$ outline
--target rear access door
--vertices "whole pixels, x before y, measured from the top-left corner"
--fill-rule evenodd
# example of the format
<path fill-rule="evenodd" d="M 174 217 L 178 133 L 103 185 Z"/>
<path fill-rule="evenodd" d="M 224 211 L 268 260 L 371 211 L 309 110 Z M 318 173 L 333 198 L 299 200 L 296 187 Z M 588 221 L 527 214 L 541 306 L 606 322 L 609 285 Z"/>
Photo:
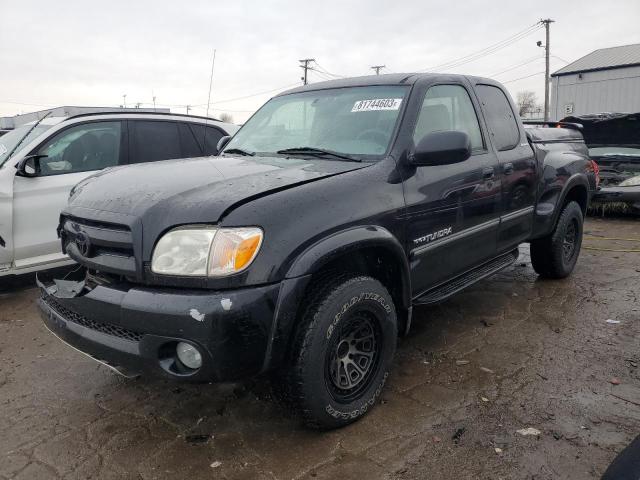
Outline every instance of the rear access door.
<path fill-rule="evenodd" d="M 475 90 L 480 100 L 490 136 L 491 142 L 499 163 L 498 173 L 502 191 L 501 215 L 497 243 L 498 253 L 510 250 L 528 239 L 532 232 L 534 208 L 538 183 L 537 164 L 533 150 L 529 144 L 522 124 L 516 120 L 515 107 L 505 92 L 496 85 L 476 84 Z"/>

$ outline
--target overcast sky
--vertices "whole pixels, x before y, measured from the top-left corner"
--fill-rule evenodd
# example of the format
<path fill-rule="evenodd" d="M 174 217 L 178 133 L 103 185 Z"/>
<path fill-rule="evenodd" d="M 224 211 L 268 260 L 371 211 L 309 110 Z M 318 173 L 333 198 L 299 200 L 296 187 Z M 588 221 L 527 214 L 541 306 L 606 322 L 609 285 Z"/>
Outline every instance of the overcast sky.
<path fill-rule="evenodd" d="M 206 105 L 213 49 L 217 49 L 212 96 L 212 115 L 230 112 L 239 123 L 277 91 L 300 83 L 299 58 L 314 57 L 322 69 L 334 75 L 351 76 L 370 74 L 370 65 L 385 64 L 387 73 L 430 69 L 477 52 L 527 29 L 541 18 L 554 18 L 551 31 L 552 72 L 595 49 L 640 42 L 640 0 L 564 0 L 519 2 L 499 0 L 432 2 L 421 0 L 396 1 L 270 0 L 253 1 L 188 1 L 112 0 L 108 2 L 0 0 L 0 115 L 12 115 L 58 105 L 119 106 L 125 93 L 127 106 L 139 102 L 149 107 L 154 93 L 158 106 L 171 106 L 172 111 L 185 113 L 185 104 Z M 492 76 L 505 83 L 514 96 L 519 90 L 534 90 L 543 101 L 543 49 L 536 46 L 536 41 L 545 39 L 541 29 L 492 53 L 452 68 L 438 68 L 442 71 Z M 311 72 L 310 81 L 315 83 L 328 75 Z M 206 106 L 197 106 L 191 112 L 204 115 Z"/>

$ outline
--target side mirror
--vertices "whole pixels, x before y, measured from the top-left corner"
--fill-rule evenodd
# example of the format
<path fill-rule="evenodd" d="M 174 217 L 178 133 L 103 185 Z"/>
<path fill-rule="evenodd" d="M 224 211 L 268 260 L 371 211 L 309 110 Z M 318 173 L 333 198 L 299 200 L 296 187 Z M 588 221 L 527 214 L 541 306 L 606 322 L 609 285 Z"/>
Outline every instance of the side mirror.
<path fill-rule="evenodd" d="M 16 166 L 17 170 L 17 175 L 19 176 L 31 178 L 32 177 L 37 177 L 40 173 L 40 158 L 47 156 L 45 155 L 29 155 L 20 160 Z"/>
<path fill-rule="evenodd" d="M 222 151 L 227 144 L 228 144 L 232 137 L 227 135 L 228 136 L 224 136 L 221 138 L 220 139 L 217 144 L 217 150 L 218 154 Z"/>
<path fill-rule="evenodd" d="M 430 166 L 445 165 L 457 163 L 464 161 L 471 156 L 471 144 L 470 139 L 467 133 L 459 131 L 437 131 L 425 135 L 418 143 L 413 154 L 410 158 L 411 163 L 417 166 Z"/>

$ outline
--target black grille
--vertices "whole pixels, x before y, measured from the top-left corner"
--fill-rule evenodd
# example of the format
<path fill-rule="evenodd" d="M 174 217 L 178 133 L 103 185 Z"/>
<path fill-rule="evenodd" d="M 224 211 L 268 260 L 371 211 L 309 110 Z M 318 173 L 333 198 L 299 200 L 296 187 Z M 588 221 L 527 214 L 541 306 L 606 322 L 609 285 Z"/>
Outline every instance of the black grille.
<path fill-rule="evenodd" d="M 107 323 L 101 323 L 87 318 L 64 307 L 57 302 L 50 296 L 42 294 L 41 298 L 47 305 L 61 315 L 66 320 L 96 331 L 109 335 L 131 341 L 137 342 L 141 340 L 143 334 L 123 327 Z"/>
<path fill-rule="evenodd" d="M 78 262 L 91 269 L 127 276 L 133 276 L 136 272 L 132 233 L 129 226 L 68 216 L 61 220 L 60 231 L 66 253 Z"/>

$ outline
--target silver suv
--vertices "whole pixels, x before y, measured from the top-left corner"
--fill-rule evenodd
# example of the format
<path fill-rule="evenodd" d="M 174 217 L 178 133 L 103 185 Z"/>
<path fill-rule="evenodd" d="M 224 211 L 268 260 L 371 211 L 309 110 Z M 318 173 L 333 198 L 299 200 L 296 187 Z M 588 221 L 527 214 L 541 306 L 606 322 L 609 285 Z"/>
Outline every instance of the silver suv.
<path fill-rule="evenodd" d="M 47 118 L 21 126 L 0 137 L 0 276 L 23 273 L 61 266 L 71 262 L 61 251 L 56 232 L 60 212 L 66 204 L 71 188 L 85 178 L 105 168 L 137 163 L 180 158 L 198 157 L 217 154 L 217 143 L 224 136 L 233 135 L 240 127 L 208 118 L 176 114 L 127 112 L 123 113 L 95 113 L 64 117 Z"/>

